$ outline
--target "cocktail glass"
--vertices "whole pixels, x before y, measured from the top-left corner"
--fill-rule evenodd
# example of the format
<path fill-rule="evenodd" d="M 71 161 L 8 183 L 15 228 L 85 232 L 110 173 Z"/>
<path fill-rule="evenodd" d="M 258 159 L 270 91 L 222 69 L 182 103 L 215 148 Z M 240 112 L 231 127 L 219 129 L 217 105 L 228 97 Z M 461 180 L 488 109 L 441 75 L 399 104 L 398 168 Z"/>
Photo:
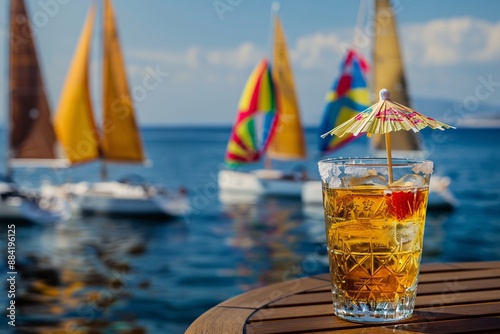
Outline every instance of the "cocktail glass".
<path fill-rule="evenodd" d="M 422 160 L 392 159 L 392 171 L 395 182 L 388 183 L 388 165 L 386 159 L 369 158 L 351 158 L 347 159 L 326 159 L 318 163 L 322 181 L 324 213 L 332 287 L 334 314 L 343 319 L 355 322 L 393 322 L 402 320 L 411 316 L 414 309 L 422 248 L 430 177 L 433 170 L 433 162 Z"/>

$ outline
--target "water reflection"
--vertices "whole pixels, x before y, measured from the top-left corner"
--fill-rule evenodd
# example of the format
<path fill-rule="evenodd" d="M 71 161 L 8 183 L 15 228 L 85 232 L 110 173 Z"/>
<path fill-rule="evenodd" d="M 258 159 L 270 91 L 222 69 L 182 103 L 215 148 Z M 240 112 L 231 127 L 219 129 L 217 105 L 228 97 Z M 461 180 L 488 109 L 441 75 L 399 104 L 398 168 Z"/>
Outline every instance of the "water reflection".
<path fill-rule="evenodd" d="M 445 236 L 444 225 L 448 220 L 450 216 L 450 212 L 428 212 L 426 218 L 423 249 L 422 256 L 422 263 L 433 262 L 440 258 L 444 251 Z"/>
<path fill-rule="evenodd" d="M 328 271 L 322 208 L 317 209 L 313 215 L 298 200 L 269 197 L 215 198 L 207 205 L 207 209 L 189 217 L 189 223 L 183 220 L 171 221 L 116 220 L 96 217 L 81 219 L 53 226 L 19 226 L 19 252 L 20 294 L 15 298 L 19 316 L 16 331 L 22 333 L 182 333 L 196 317 L 220 302 L 250 289 L 303 276 L 309 276 Z M 429 214 L 427 223 L 424 260 L 435 260 L 446 249 L 443 243 L 447 216 Z"/>
<path fill-rule="evenodd" d="M 144 235 L 134 223 L 126 221 L 115 221 L 103 218 L 89 218 L 85 220 L 76 220 L 44 229 L 40 238 L 41 248 L 46 254 L 33 252 L 19 259 L 18 270 L 22 279 L 22 291 L 15 301 L 19 305 L 20 323 L 16 327 L 19 332 L 56 333 L 118 332 L 123 333 L 142 333 L 146 330 L 134 322 L 133 317 L 123 318 L 128 320 L 115 321 L 116 310 L 128 302 L 131 291 L 139 289 L 148 289 L 150 283 L 146 280 L 140 280 L 131 263 L 134 257 L 141 256 L 147 248 Z"/>
<path fill-rule="evenodd" d="M 248 195 L 239 196 L 222 192 L 219 197 L 223 207 L 223 211 L 231 218 L 234 234 L 226 239 L 226 243 L 231 247 L 239 251 L 243 258 L 238 264 L 237 271 L 251 278 L 239 286 L 245 291 L 253 288 L 287 280 L 307 274 L 313 274 L 321 271 L 325 268 L 315 268 L 314 272 L 304 267 L 307 255 L 311 253 L 308 249 L 313 250 L 314 244 L 310 240 L 307 228 L 303 223 L 300 200 L 292 199 L 287 199 L 272 197 L 260 197 Z"/>

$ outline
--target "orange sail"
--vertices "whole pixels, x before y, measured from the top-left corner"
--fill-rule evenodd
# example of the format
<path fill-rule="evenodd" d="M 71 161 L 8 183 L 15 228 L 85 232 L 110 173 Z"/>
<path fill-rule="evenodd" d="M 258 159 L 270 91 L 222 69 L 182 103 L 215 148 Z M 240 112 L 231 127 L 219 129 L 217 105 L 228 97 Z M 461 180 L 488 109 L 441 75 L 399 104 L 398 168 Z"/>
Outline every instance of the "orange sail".
<path fill-rule="evenodd" d="M 142 162 L 145 160 L 139 130 L 135 120 L 133 102 L 129 91 L 125 69 L 125 64 L 121 50 L 116 27 L 114 11 L 110 0 L 104 0 L 104 33 L 103 82 L 103 132 L 102 139 L 103 157 L 106 161 L 125 162 Z"/>
<path fill-rule="evenodd" d="M 89 89 L 89 56 L 91 44 L 92 30 L 95 14 L 95 8 L 92 6 L 87 17 L 83 32 L 81 36 L 68 74 L 61 95 L 55 119 L 55 128 L 57 136 L 65 152 L 68 159 L 72 164 L 76 164 L 97 159 L 100 155 L 98 141 L 98 135 L 94 120 Z"/>
<path fill-rule="evenodd" d="M 375 13 L 375 30 L 373 46 L 373 91 L 378 92 L 383 88 L 388 89 L 391 93 L 391 99 L 401 104 L 410 106 L 409 99 L 406 88 L 404 69 L 398 36 L 396 20 L 393 10 L 390 4 L 389 0 L 376 0 Z M 414 133 L 405 131 L 398 131 L 390 134 L 392 146 L 393 150 L 406 151 L 419 151 L 420 147 L 418 138 Z M 374 149 L 384 151 L 385 149 L 385 138 L 383 135 L 375 134 L 371 138 L 371 144 Z"/>
<path fill-rule="evenodd" d="M 274 138 L 271 142 L 268 149 L 267 154 L 268 158 L 286 160 L 301 159 L 305 159 L 307 155 L 303 131 L 296 94 L 293 73 L 290 64 L 285 37 L 279 17 L 275 17 L 275 34 L 274 39 L 272 75 L 277 87 L 277 92 L 279 109 L 279 119 Z"/>
<path fill-rule="evenodd" d="M 51 115 L 39 66 L 33 35 L 25 5 L 24 0 L 13 0 L 10 7 L 9 84 L 10 131 L 9 140 L 9 147 L 10 151 L 9 158 L 14 159 L 23 159 L 16 162 L 9 162 L 9 165 L 28 161 L 38 164 L 42 160 L 55 158 L 55 146 L 56 140 L 54 131 L 51 121 Z"/>

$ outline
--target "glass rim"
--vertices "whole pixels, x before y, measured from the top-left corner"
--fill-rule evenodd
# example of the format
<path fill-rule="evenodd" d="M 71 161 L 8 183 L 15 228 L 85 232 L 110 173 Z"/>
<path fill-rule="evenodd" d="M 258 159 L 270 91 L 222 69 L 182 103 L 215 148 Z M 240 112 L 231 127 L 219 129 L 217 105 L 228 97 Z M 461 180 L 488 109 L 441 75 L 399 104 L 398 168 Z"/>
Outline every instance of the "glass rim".
<path fill-rule="evenodd" d="M 388 167 L 387 158 L 375 157 L 353 157 L 345 158 L 339 157 L 341 158 L 328 158 L 319 160 L 317 164 L 327 164 L 341 166 L 359 166 L 382 167 Z M 425 159 L 399 158 L 392 158 L 392 167 L 409 167 L 418 165 L 424 163 L 429 163 L 433 165 L 433 161 Z"/>

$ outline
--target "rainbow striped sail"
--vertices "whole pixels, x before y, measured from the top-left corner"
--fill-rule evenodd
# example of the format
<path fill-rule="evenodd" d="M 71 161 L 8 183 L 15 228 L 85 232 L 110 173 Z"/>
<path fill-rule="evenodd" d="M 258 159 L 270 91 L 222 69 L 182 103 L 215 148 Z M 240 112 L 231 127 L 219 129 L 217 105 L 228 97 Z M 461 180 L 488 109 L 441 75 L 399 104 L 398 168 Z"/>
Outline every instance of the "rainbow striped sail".
<path fill-rule="evenodd" d="M 367 86 L 365 77 L 369 67 L 367 61 L 359 54 L 354 50 L 350 48 L 341 66 L 341 72 L 340 76 L 335 82 L 330 92 L 328 93 L 326 98 L 327 102 L 320 127 L 320 135 L 331 130 L 331 129 L 353 117 L 358 113 L 365 110 L 370 106 L 369 93 Z M 335 151 L 357 137 L 349 134 L 342 137 L 330 136 L 319 141 L 319 151 L 324 154 Z"/>
<path fill-rule="evenodd" d="M 278 118 L 278 112 L 275 86 L 272 79 L 271 70 L 267 60 L 265 58 L 256 66 L 247 82 L 242 95 L 240 99 L 237 116 L 226 151 L 225 161 L 228 166 L 235 166 L 246 163 L 256 162 L 261 158 L 274 134 Z"/>

